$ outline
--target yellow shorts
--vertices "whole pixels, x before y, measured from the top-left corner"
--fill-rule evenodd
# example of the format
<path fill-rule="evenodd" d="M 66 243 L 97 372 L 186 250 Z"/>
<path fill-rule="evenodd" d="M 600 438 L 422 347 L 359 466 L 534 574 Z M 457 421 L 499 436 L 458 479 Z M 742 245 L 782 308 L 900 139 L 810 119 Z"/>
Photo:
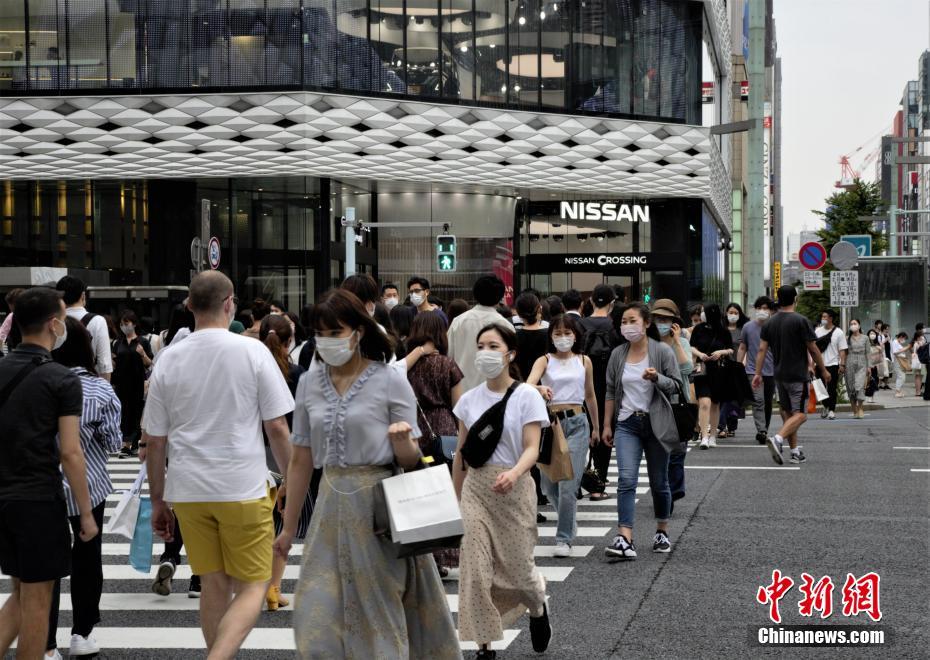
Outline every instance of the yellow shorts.
<path fill-rule="evenodd" d="M 229 502 L 173 503 L 173 508 L 178 518 L 190 565 L 194 574 L 203 575 L 220 571 L 241 582 L 258 582 L 267 581 L 271 578 L 274 531 L 272 515 L 273 501 L 269 494 L 261 499 Z"/>

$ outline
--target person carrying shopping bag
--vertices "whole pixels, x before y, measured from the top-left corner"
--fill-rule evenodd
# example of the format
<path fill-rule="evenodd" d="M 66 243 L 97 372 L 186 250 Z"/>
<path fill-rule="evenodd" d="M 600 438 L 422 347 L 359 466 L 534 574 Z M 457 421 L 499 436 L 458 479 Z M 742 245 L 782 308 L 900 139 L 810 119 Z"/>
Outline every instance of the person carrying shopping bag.
<path fill-rule="evenodd" d="M 568 444 L 573 474 L 572 478 L 554 484 L 544 472 L 541 478 L 541 486 L 558 513 L 558 524 L 554 557 L 570 557 L 576 531 L 577 490 L 584 472 L 589 447 L 599 442 L 598 406 L 594 389 L 592 361 L 581 353 L 582 339 L 576 322 L 569 314 L 553 318 L 549 327 L 549 353 L 537 359 L 526 382 L 535 387 L 549 404 L 549 410 L 559 421 Z M 595 427 L 591 429 L 585 411 L 585 407 Z"/>

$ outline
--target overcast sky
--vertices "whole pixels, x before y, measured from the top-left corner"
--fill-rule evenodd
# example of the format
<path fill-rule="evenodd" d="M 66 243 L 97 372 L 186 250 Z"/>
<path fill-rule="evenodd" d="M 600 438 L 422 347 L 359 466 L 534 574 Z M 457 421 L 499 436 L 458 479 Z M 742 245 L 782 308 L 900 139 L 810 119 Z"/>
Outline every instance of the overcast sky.
<path fill-rule="evenodd" d="M 810 209 L 824 209 L 823 201 L 831 192 L 840 175 L 839 156 L 849 153 L 853 168 L 858 168 L 866 156 L 879 144 L 879 134 L 888 132 L 908 80 L 917 80 L 919 55 L 928 48 L 930 13 L 926 0 L 775 0 L 774 12 L 777 25 L 778 52 L 783 64 L 783 117 L 782 203 L 784 208 L 785 234 L 819 227 L 819 222 Z M 874 162 L 861 174 L 864 180 L 874 180 Z"/>

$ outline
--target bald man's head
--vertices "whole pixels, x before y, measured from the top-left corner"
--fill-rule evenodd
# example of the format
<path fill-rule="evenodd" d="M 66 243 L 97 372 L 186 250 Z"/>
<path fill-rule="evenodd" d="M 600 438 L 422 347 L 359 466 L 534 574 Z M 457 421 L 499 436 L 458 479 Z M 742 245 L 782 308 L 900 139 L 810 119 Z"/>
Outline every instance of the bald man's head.
<path fill-rule="evenodd" d="M 197 274 L 191 282 L 188 303 L 189 308 L 196 314 L 215 314 L 223 311 L 225 300 L 234 294 L 234 289 L 231 280 L 224 274 L 215 270 L 211 270 Z"/>

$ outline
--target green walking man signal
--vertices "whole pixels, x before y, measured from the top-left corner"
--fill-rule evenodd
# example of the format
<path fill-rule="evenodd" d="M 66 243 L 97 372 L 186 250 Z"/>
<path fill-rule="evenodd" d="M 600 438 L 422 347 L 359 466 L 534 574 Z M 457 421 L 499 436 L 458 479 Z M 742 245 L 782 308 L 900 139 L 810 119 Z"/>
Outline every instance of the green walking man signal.
<path fill-rule="evenodd" d="M 456 236 L 449 234 L 437 235 L 437 270 L 440 272 L 456 272 Z"/>

